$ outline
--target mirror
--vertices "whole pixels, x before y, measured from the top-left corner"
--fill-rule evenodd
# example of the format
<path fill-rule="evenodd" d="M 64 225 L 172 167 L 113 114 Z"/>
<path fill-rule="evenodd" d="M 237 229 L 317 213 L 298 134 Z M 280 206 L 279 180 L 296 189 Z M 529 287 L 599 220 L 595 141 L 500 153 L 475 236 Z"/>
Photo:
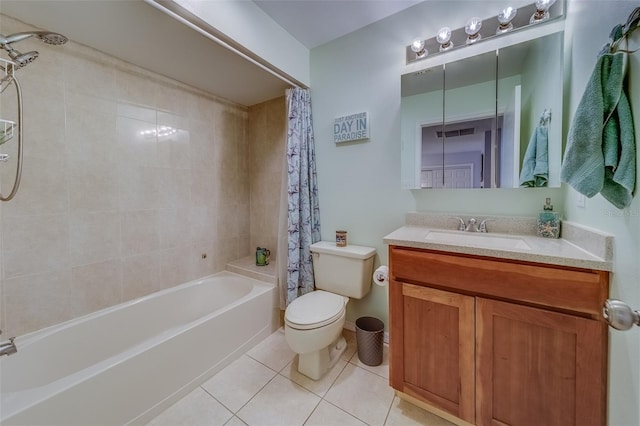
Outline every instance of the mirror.
<path fill-rule="evenodd" d="M 560 185 L 562 106 L 562 31 L 542 37 L 402 76 L 401 122 L 402 134 L 402 186 L 407 189 L 428 188 L 515 188 L 527 185 L 556 187 Z M 538 147 L 538 163 L 534 149 L 527 150 L 545 111 L 551 111 L 551 121 L 545 121 L 547 144 L 532 142 L 532 147 Z M 545 169 L 540 147 L 547 146 L 548 164 Z"/>

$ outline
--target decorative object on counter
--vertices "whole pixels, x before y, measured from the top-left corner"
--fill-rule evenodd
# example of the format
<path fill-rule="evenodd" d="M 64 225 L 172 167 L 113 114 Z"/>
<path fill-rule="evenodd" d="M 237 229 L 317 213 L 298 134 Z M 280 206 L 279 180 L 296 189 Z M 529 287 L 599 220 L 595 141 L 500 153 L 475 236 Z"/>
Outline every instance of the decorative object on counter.
<path fill-rule="evenodd" d="M 347 246 L 347 231 L 341 230 L 337 230 L 336 233 L 336 246 L 340 247 L 344 247 Z"/>
<path fill-rule="evenodd" d="M 636 147 L 633 117 L 625 82 L 629 50 L 619 48 L 620 43 L 639 27 L 640 19 L 640 8 L 636 8 L 624 26 L 618 24 L 610 33 L 611 40 L 599 54 L 593 71 L 573 119 L 567 140 L 567 144 L 561 170 L 561 180 L 571 186 L 578 192 L 590 198 L 599 193 L 608 201 L 620 210 L 631 204 L 635 187 L 636 171 Z"/>
<path fill-rule="evenodd" d="M 548 238 L 559 238 L 560 234 L 560 212 L 553 212 L 553 206 L 550 198 L 546 198 L 545 204 L 543 207 L 543 211 L 539 213 L 537 224 L 537 236 Z"/>
<path fill-rule="evenodd" d="M 548 125 L 551 119 L 551 110 L 546 107 L 540 118 L 539 124 L 535 129 L 526 150 L 520 175 L 519 187 L 547 187 L 549 176 L 548 145 Z"/>
<path fill-rule="evenodd" d="M 265 266 L 269 264 L 270 249 L 258 247 L 256 249 L 256 265 L 259 266 Z"/>

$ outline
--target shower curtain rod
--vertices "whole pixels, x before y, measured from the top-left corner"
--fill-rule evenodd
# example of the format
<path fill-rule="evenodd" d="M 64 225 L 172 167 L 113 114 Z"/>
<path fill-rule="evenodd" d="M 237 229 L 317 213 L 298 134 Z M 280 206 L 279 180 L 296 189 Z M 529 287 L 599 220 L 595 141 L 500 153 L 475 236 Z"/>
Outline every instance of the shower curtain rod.
<path fill-rule="evenodd" d="M 222 39 L 220 36 L 216 35 L 216 30 L 212 27 L 197 17 L 187 12 L 189 19 L 168 7 L 169 2 L 162 2 L 165 4 L 161 4 L 156 0 L 143 0 L 148 4 L 191 28 L 207 38 L 217 43 L 233 52 L 288 84 L 293 87 L 308 88 L 307 86 L 301 83 L 282 71 L 260 60 L 261 59 L 240 46 L 235 46 L 231 43 Z"/>

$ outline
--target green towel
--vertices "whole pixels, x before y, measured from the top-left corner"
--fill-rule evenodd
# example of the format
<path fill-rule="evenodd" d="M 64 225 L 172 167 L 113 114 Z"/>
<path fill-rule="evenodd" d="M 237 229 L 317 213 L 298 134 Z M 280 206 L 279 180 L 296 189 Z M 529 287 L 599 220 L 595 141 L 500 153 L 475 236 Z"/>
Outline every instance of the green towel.
<path fill-rule="evenodd" d="M 628 206 L 631 202 L 635 185 L 636 165 L 634 130 L 630 106 L 624 88 L 624 77 L 626 65 L 626 52 L 602 54 L 599 58 L 574 116 L 568 138 L 567 145 L 561 170 L 561 180 L 586 196 L 591 197 L 599 193 L 615 206 L 621 209 Z"/>
<path fill-rule="evenodd" d="M 529 142 L 523 161 L 519 184 L 523 187 L 545 187 L 548 183 L 548 127 L 543 125 L 536 128 Z"/>

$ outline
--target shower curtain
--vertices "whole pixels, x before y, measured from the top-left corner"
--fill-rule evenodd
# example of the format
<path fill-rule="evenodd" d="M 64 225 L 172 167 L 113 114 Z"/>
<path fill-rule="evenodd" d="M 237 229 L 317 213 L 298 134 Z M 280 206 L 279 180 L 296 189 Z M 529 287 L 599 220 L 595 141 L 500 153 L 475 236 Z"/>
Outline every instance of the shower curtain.
<path fill-rule="evenodd" d="M 310 245 L 320 240 L 319 210 L 313 129 L 312 124 L 310 90 L 300 88 L 293 88 L 286 91 L 287 112 L 288 116 L 286 146 L 286 166 L 283 171 L 278 238 L 278 253 L 287 253 L 287 256 L 277 255 L 278 277 L 280 296 L 280 308 L 283 309 L 296 298 L 314 289 L 314 283 Z"/>

